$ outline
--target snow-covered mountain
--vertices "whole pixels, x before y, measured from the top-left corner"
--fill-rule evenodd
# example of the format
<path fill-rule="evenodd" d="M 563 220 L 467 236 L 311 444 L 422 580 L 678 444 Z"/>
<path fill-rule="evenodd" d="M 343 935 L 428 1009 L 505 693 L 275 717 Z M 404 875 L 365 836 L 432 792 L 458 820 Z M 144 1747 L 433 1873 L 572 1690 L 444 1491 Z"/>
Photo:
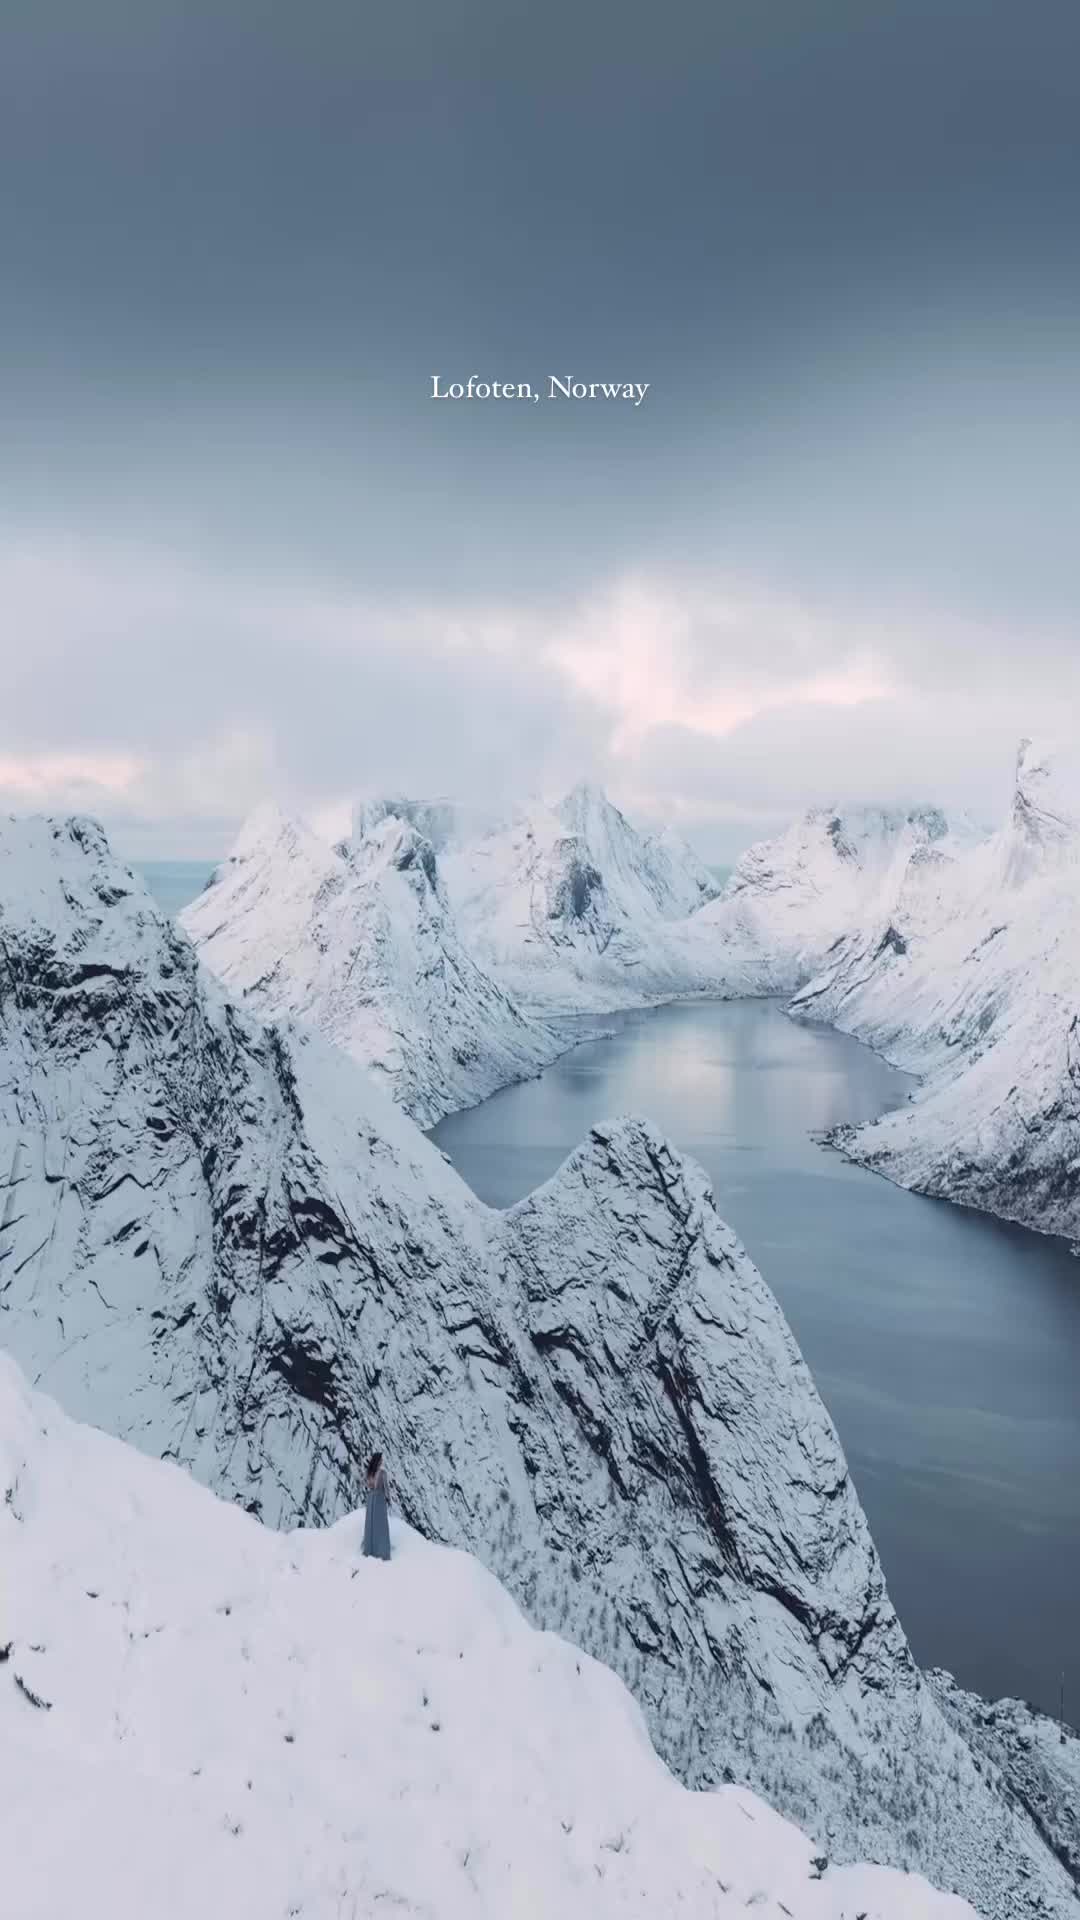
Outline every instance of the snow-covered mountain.
<path fill-rule="evenodd" d="M 1044 1230 L 1080 1236 L 1080 779 L 1069 756 L 1056 757 L 1024 741 L 1019 754 L 1012 810 L 1003 829 L 982 843 L 910 858 L 890 872 L 861 921 L 792 1003 L 796 1015 L 825 1020 L 865 1040 L 924 1081 L 908 1105 L 841 1139 L 847 1151 L 901 1183 L 992 1211 Z"/>
<path fill-rule="evenodd" d="M 582 781 L 554 809 L 566 830 L 582 843 L 601 870 L 610 898 L 625 903 L 627 910 L 639 902 L 651 902 L 654 911 L 665 919 L 677 919 L 701 906 L 718 893 L 716 879 L 670 825 L 657 833 L 640 833 L 608 799 L 600 788 Z"/>
<path fill-rule="evenodd" d="M 0 1343 L 70 1411 L 189 1466 L 198 1478 L 276 1523 L 335 1519 L 354 1504 L 359 1463 L 374 1443 L 386 1447 L 405 1517 L 430 1538 L 474 1549 L 506 1579 L 536 1622 L 557 1626 L 629 1679 L 661 1751 L 690 1782 L 745 1782 L 815 1834 L 830 1858 L 915 1866 L 996 1920 L 1030 1914 L 1033 1890 L 1058 1914 L 1072 1901 L 1067 1873 L 943 1719 L 906 1646 L 837 1438 L 775 1300 L 715 1210 L 706 1176 L 638 1121 L 601 1126 L 548 1184 L 506 1215 L 484 1209 L 410 1122 L 344 1054 L 313 1034 L 264 1027 L 226 999 L 90 822 L 13 822 L 0 831 L 0 1170 Z"/>
<path fill-rule="evenodd" d="M 396 1521 L 390 1565 L 358 1559 L 359 1514 L 321 1531 L 274 1534 L 170 1468 L 66 1419 L 54 1402 L 29 1393 L 13 1365 L 0 1354 L 0 1550 L 6 1577 L 0 1596 L 0 1801 L 13 1839 L 4 1861 L 4 1909 L 21 1920 L 189 1920 L 196 1914 L 328 1920 L 390 1911 L 426 1920 L 608 1920 L 683 1912 L 697 1920 L 733 1920 L 753 1906 L 801 1920 L 974 1920 L 971 1907 L 893 1869 L 828 1864 L 819 1847 L 743 1788 L 696 1794 L 679 1786 L 657 1760 L 633 1702 L 611 1673 L 556 1636 L 534 1632 L 502 1589 L 470 1556 L 427 1543 Z"/>
<path fill-rule="evenodd" d="M 490 831 L 501 822 L 502 816 L 498 809 L 449 797 L 416 798 L 400 793 L 376 793 L 356 801 L 352 809 L 350 832 L 339 848 L 346 855 L 351 845 L 357 845 L 386 818 L 393 817 L 413 826 L 438 854 L 457 847 Z"/>
<path fill-rule="evenodd" d="M 475 963 L 463 945 L 441 881 L 433 845 L 415 825 L 386 808 L 369 810 L 362 830 L 341 850 L 332 850 L 301 823 L 265 806 L 246 823 L 232 853 L 180 918 L 208 967 L 266 1019 L 289 1017 L 312 1026 L 358 1061 L 414 1119 L 425 1126 L 550 1063 L 562 1045 L 548 1029 L 529 1017 Z"/>
<path fill-rule="evenodd" d="M 960 1688 L 950 1674 L 936 1669 L 927 1676 L 944 1713 L 972 1749 L 984 1755 L 1028 1812 L 1049 1846 L 1080 1887 L 1080 1736 L 1075 1729 L 1012 1698 L 990 1702 Z"/>
<path fill-rule="evenodd" d="M 475 959 L 523 1003 L 548 1012 L 598 1012 L 696 994 L 793 994 L 811 978 L 837 943 L 861 928 L 876 901 L 914 861 L 956 857 L 986 837 L 965 818 L 950 819 L 937 807 L 887 808 L 857 805 L 812 809 L 780 835 L 746 850 L 724 888 L 673 830 L 643 835 L 594 787 L 582 783 L 554 807 L 536 801 L 491 824 L 447 801 L 377 800 L 356 808 L 351 846 L 362 846 L 376 825 L 392 817 L 413 826 L 435 845 L 465 943 Z"/>
<path fill-rule="evenodd" d="M 670 830 L 656 835 L 639 833 L 597 788 L 582 783 L 553 808 L 537 801 L 519 809 L 511 819 L 477 836 L 458 836 L 449 845 L 442 867 L 469 949 L 481 964 L 527 1005 L 553 1012 L 603 1011 L 648 1003 L 717 983 L 698 977 L 698 954 L 687 944 L 681 922 L 717 893 L 717 883 L 690 848 Z"/>
<path fill-rule="evenodd" d="M 931 806 L 896 809 L 851 805 L 812 809 L 776 838 L 754 844 L 742 855 L 720 896 L 703 908 L 688 928 L 700 975 L 718 974 L 730 994 L 792 994 L 815 974 L 837 942 L 861 930 L 873 903 L 912 862 L 944 857 L 978 842 L 978 831 L 965 820 L 951 820 Z"/>

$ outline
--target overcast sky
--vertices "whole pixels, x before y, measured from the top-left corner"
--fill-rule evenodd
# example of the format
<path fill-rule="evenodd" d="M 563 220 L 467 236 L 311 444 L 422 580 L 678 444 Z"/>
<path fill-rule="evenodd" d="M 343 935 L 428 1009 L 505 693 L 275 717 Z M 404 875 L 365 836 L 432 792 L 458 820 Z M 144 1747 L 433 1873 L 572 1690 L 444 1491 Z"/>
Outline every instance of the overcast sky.
<path fill-rule="evenodd" d="M 0 805 L 93 810 L 128 854 L 220 854 L 245 809 L 269 794 L 329 822 L 358 788 L 501 797 L 594 776 L 636 813 L 674 818 L 717 860 L 813 800 L 927 797 L 999 814 L 1019 734 L 1074 730 L 1080 706 L 1080 9 L 1074 0 L 544 0 L 397 0 L 379 9 L 356 0 L 14 0 L 0 47 Z M 646 402 L 433 402 L 430 378 L 528 381 L 546 393 L 548 376 L 650 383 Z"/>

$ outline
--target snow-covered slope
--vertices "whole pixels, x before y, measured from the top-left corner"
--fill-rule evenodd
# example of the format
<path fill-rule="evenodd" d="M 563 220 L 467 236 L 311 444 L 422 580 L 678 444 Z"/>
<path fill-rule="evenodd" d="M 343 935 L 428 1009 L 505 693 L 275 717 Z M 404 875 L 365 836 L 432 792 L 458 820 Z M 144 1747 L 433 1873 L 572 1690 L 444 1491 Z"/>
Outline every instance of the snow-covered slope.
<path fill-rule="evenodd" d="M 951 822 L 934 806 L 891 810 L 874 807 L 848 806 L 811 810 L 775 839 L 754 844 L 742 855 L 720 897 L 704 907 L 688 930 L 699 956 L 698 971 L 719 973 L 731 993 L 786 994 L 795 992 L 819 969 L 833 945 L 862 926 L 871 903 L 912 860 L 973 844 L 978 834 L 965 820 Z"/>
<path fill-rule="evenodd" d="M 924 1080 L 909 1105 L 842 1139 L 847 1151 L 904 1184 L 990 1210 L 1044 1230 L 1080 1236 L 1080 782 L 1071 763 L 1024 743 L 1019 754 L 1013 806 L 1004 828 L 982 844 L 935 858 L 913 857 L 891 873 L 862 920 L 793 1003 L 795 1014 L 828 1021 L 860 1037 Z"/>
<path fill-rule="evenodd" d="M 744 1789 L 688 1793 L 661 1767 L 630 1698 L 612 1674 L 557 1637 L 532 1631 L 505 1592 L 468 1556 L 428 1544 L 397 1522 L 391 1564 L 358 1560 L 359 1514 L 317 1533 L 273 1534 L 176 1471 L 67 1420 L 52 1401 L 29 1394 L 12 1364 L 0 1354 L 0 1561 L 0 1803 L 14 1843 L 5 1850 L 3 1909 L 20 1920 L 187 1920 L 200 1913 L 238 1920 L 338 1920 L 390 1911 L 427 1920 L 599 1920 L 683 1912 L 697 1920 L 733 1920 L 753 1906 L 801 1920 L 974 1920 L 970 1908 L 912 1877 L 878 1867 L 825 1865 L 816 1845 Z"/>
<path fill-rule="evenodd" d="M 459 838 L 448 848 L 443 871 L 469 947 L 481 964 L 527 1004 L 558 1012 L 603 1010 L 646 1003 L 716 983 L 698 976 L 698 955 L 686 941 L 681 922 L 717 893 L 716 882 L 689 848 L 672 833 L 639 834 L 598 789 L 580 784 L 554 808 L 537 801 L 519 810 L 510 821 L 474 838 Z"/>
<path fill-rule="evenodd" d="M 373 812 L 345 850 L 332 850 L 301 824 L 268 806 L 249 819 L 230 857 L 180 918 L 208 966 L 264 1018 L 292 1017 L 315 1028 L 364 1066 L 415 1120 L 426 1126 L 449 1112 L 475 1103 L 499 1087 L 534 1073 L 556 1056 L 561 1045 L 550 1031 L 526 1016 L 466 953 L 441 882 L 433 846 L 414 825 L 385 810 Z"/>
<path fill-rule="evenodd" d="M 990 1702 L 960 1688 L 950 1674 L 936 1669 L 927 1675 L 945 1715 L 973 1749 L 981 1753 L 998 1769 L 1019 1801 L 1024 1805 L 1054 1852 L 1080 1886 L 1080 1734 L 1063 1722 L 1041 1713 L 1017 1700 L 1005 1699 Z"/>
<path fill-rule="evenodd" d="M 655 834 L 637 831 L 598 787 L 582 781 L 553 809 L 565 830 L 578 839 L 601 870 L 609 896 L 630 911 L 640 904 L 668 920 L 677 919 L 703 905 L 718 892 L 716 880 L 685 841 L 670 826 Z"/>
<path fill-rule="evenodd" d="M 628 1678 L 664 1755 L 691 1782 L 743 1781 L 815 1833 L 830 1857 L 912 1865 L 1000 1920 L 1029 1913 L 1032 1888 L 1059 1914 L 1070 1899 L 1065 1872 L 945 1724 L 906 1647 L 836 1436 L 774 1299 L 715 1209 L 706 1177 L 638 1121 L 598 1128 L 548 1185 L 505 1215 L 484 1209 L 414 1126 L 343 1053 L 311 1034 L 264 1028 L 225 998 L 89 822 L 25 821 L 0 833 L 0 1170 L 0 1342 L 71 1411 L 190 1466 L 199 1478 L 275 1523 L 334 1519 L 354 1504 L 358 1465 L 374 1443 L 386 1448 L 405 1516 L 429 1537 L 472 1548 L 508 1581 L 535 1621 L 557 1626 Z"/>

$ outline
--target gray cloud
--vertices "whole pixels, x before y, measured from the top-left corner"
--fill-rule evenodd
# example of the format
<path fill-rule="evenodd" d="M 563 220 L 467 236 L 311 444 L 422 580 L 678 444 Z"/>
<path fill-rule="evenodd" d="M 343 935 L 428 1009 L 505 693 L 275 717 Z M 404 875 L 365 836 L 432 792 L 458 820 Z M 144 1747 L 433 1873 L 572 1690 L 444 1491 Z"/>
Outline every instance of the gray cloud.
<path fill-rule="evenodd" d="M 418 597 L 410 603 L 215 570 L 176 552 L 42 538 L 0 541 L 0 601 L 18 638 L 0 721 L 0 801 L 12 807 L 73 807 L 101 814 L 131 849 L 219 854 L 244 812 L 269 792 L 311 815 L 340 815 L 357 790 L 397 788 L 502 801 L 529 789 L 553 793 L 588 771 L 638 814 L 674 818 L 717 858 L 809 803 L 851 798 L 939 799 L 992 816 L 1000 812 L 1017 733 L 1056 731 L 1080 692 L 1080 668 L 1069 662 L 1044 679 L 993 631 L 929 628 L 800 604 L 739 583 L 627 576 L 585 596 L 525 609 L 512 598 L 449 606 Z"/>
<path fill-rule="evenodd" d="M 358 777 L 437 788 L 554 782 L 583 768 L 701 825 L 797 804 L 841 758 L 849 772 L 989 796 L 1008 718 L 1076 712 L 1080 370 L 1076 230 L 1080 201 L 1080 16 L 1072 0 L 909 0 L 901 9 L 830 0 L 799 8 L 750 1 L 527 7 L 522 0 L 407 0 L 380 13 L 337 0 L 284 9 L 273 0 L 40 0 L 6 24 L 0 101 L 0 247 L 5 283 L 0 318 L 0 515 L 6 696 L 0 727 L 8 799 L 102 797 L 120 820 L 191 843 L 221 832 L 263 780 L 318 805 Z M 432 371 L 542 380 L 550 370 L 652 382 L 642 409 L 446 407 L 427 398 Z M 642 681 L 653 673 L 658 711 L 650 729 Z"/>
<path fill-rule="evenodd" d="M 295 806 L 316 810 L 368 787 L 509 796 L 525 777 L 540 786 L 568 781 L 602 754 L 606 717 L 599 706 L 518 647 L 499 610 L 464 619 L 419 605 L 407 609 L 293 584 L 288 590 L 192 566 L 173 554 L 39 539 L 0 544 L 0 597 L 19 643 L 12 653 L 8 698 L 0 715 L 0 798 L 9 804 L 89 807 L 131 834 L 139 817 L 195 852 L 217 852 L 243 812 L 270 790 Z"/>

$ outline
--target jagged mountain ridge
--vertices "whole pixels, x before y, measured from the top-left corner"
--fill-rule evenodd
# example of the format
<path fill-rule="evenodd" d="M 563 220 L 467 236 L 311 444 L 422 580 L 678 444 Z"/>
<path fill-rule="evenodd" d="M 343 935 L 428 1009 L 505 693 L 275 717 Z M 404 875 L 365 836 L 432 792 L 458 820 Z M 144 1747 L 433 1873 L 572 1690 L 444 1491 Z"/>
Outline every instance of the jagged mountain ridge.
<path fill-rule="evenodd" d="M 405 1514 L 433 1538 L 478 1548 L 531 1611 L 607 1658 L 630 1679 L 661 1749 L 689 1780 L 744 1779 L 827 1840 L 830 1856 L 918 1866 L 996 1919 L 1028 1913 L 1030 1888 L 1064 1913 L 1068 1881 L 1033 1829 L 978 1772 L 964 1743 L 947 1729 L 905 1645 L 835 1434 L 774 1299 L 714 1209 L 706 1177 L 636 1121 L 600 1128 L 547 1186 L 505 1216 L 483 1209 L 418 1132 L 343 1055 L 310 1035 L 264 1028 L 225 999 L 89 822 L 12 823 L 0 835 L 0 1166 L 7 1172 L 0 1240 L 0 1339 L 68 1409 L 189 1466 L 199 1478 L 277 1523 L 336 1517 L 354 1502 L 358 1462 L 379 1442 L 393 1461 Z"/>
<path fill-rule="evenodd" d="M 175 1470 L 65 1418 L 56 1403 L 30 1393 L 8 1357 L 0 1358 L 0 1552 L 8 1577 L 0 1594 L 0 1799 L 19 1842 L 4 1861 L 7 1911 L 37 1920 L 62 1920 L 87 1909 L 110 1920 L 189 1920 L 193 1913 L 328 1920 L 387 1908 L 423 1920 L 502 1920 L 525 1899 L 535 1920 L 612 1920 L 684 1910 L 703 1920 L 728 1920 L 766 1902 L 797 1920 L 973 1920 L 972 1910 L 917 1879 L 880 1868 L 825 1865 L 813 1843 L 741 1788 L 696 1795 L 679 1788 L 651 1751 L 639 1714 L 613 1676 L 563 1640 L 534 1632 L 496 1582 L 466 1555 L 426 1543 L 394 1519 L 391 1564 L 359 1559 L 360 1514 L 316 1532 L 272 1533 Z"/>
<path fill-rule="evenodd" d="M 526 1005 L 552 1012 L 608 1011 L 719 986 L 713 972 L 698 973 L 701 957 L 687 940 L 683 923 L 718 892 L 716 881 L 688 846 L 669 830 L 657 835 L 639 833 L 600 790 L 583 782 L 553 808 L 536 800 L 490 831 L 451 843 L 442 865 L 467 943 L 481 964 Z"/>
<path fill-rule="evenodd" d="M 252 819 L 212 885 L 182 916 L 205 960 L 233 990 L 242 989 L 263 1016 L 290 1015 L 312 1024 L 370 1068 L 410 1113 L 424 1124 L 542 1066 L 559 1046 L 542 1015 L 607 1011 L 685 995 L 791 993 L 807 981 L 837 941 L 852 931 L 887 876 L 927 849 L 966 844 L 964 823 L 955 829 L 936 808 L 813 810 L 778 839 L 748 849 L 724 889 L 673 831 L 643 835 L 595 788 L 582 783 L 553 808 L 537 802 L 494 825 L 455 803 L 383 796 L 357 804 L 350 836 L 332 851 L 301 825 L 265 808 Z M 490 1003 L 500 990 L 512 1013 L 508 1031 L 507 1011 Z"/>
<path fill-rule="evenodd" d="M 1080 1734 L 1065 1723 L 1012 1698 L 990 1702 L 959 1687 L 950 1674 L 935 1669 L 927 1675 L 944 1714 L 973 1750 L 983 1753 L 1006 1782 L 1073 1879 L 1080 1887 Z"/>
<path fill-rule="evenodd" d="M 950 819 L 937 807 L 890 808 L 848 805 L 810 810 L 775 838 L 754 844 L 743 853 L 720 896 L 699 913 L 689 929 L 702 955 L 700 970 L 714 969 L 733 993 L 791 995 L 818 971 L 835 945 L 861 927 L 871 902 L 912 862 L 941 856 L 977 841 L 979 832 L 965 819 Z"/>
<path fill-rule="evenodd" d="M 541 1070 L 563 1045 L 549 1029 L 526 1015 L 466 952 L 441 881 L 433 847 L 416 825 L 385 809 L 369 816 L 364 831 L 343 849 L 333 851 L 300 822 L 266 806 L 253 815 L 207 888 L 184 910 L 180 920 L 211 970 L 263 1018 L 294 1018 L 317 1029 L 361 1064 L 419 1124 L 427 1126 L 451 1111 L 476 1103 L 499 1087 Z"/>
<path fill-rule="evenodd" d="M 565 828 L 588 849 L 589 857 L 602 870 L 608 893 L 632 901 L 636 890 L 645 893 L 662 919 L 673 920 L 691 913 L 718 894 L 717 881 L 683 838 L 669 825 L 658 832 L 639 832 L 597 785 L 584 781 L 578 783 L 553 809 Z"/>
<path fill-rule="evenodd" d="M 1024 742 L 1019 753 L 1011 814 L 1002 829 L 982 842 L 934 862 L 910 860 L 868 904 L 862 925 L 841 943 L 792 1003 L 794 1015 L 822 1020 L 850 1032 L 923 1080 L 910 1104 L 838 1140 L 853 1157 L 907 1186 L 989 1210 L 1038 1229 L 1077 1237 L 1080 1229 L 1080 802 L 1070 762 Z"/>

